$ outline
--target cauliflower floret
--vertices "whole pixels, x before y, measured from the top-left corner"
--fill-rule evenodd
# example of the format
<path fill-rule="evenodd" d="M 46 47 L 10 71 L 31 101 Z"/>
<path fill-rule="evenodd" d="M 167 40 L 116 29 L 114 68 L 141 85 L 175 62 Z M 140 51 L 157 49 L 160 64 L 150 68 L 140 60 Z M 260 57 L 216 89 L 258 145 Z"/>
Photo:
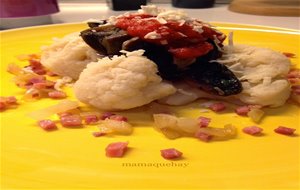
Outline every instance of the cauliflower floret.
<path fill-rule="evenodd" d="M 248 82 L 243 83 L 244 90 L 243 91 L 239 96 L 240 100 L 248 104 L 255 104 L 264 106 L 268 106 L 275 107 L 283 105 L 289 97 L 290 93 L 290 85 L 288 81 L 283 79 L 279 79 L 281 80 L 276 80 L 268 84 L 264 83 L 261 83 L 254 86 L 250 86 L 250 84 L 244 84 Z"/>
<path fill-rule="evenodd" d="M 172 85 L 162 81 L 161 77 L 157 75 L 158 70 L 155 63 L 145 57 L 140 55 L 144 52 L 140 49 L 137 53 L 127 53 L 127 57 L 123 55 L 118 57 L 116 56 L 112 59 L 104 58 L 94 63 L 90 63 L 87 67 L 81 74 L 78 81 L 77 80 L 74 86 L 75 96 L 81 101 L 87 104 L 89 104 L 102 110 L 123 110 L 145 105 L 155 100 L 169 95 L 175 93 L 176 89 Z"/>
<path fill-rule="evenodd" d="M 53 44 L 49 46 L 42 48 L 41 63 L 55 73 L 62 76 L 66 76 L 70 77 L 74 79 L 78 79 L 79 75 L 89 62 L 97 61 L 97 53 L 84 42 L 77 32 L 68 35 L 61 39 L 55 39 Z"/>
<path fill-rule="evenodd" d="M 290 61 L 283 55 L 270 49 L 244 45 L 235 45 L 233 46 L 225 46 L 223 56 L 217 61 L 225 65 L 242 81 L 243 91 L 237 95 L 226 97 L 215 96 L 204 92 L 194 87 L 189 86 L 185 84 L 175 84 L 173 85 L 179 89 L 176 93 L 162 99 L 160 102 L 172 105 L 180 105 L 192 102 L 196 99 L 201 98 L 220 99 L 234 102 L 258 105 L 276 107 L 283 105 L 289 97 L 291 92 L 289 83 L 286 77 L 287 74 L 290 69 Z"/>
<path fill-rule="evenodd" d="M 290 85 L 285 77 L 289 71 L 291 63 L 288 58 L 281 53 L 266 48 L 262 48 L 251 46 L 238 44 L 233 46 L 233 53 L 228 53 L 228 47 L 225 47 L 225 56 L 219 60 L 229 67 L 240 80 L 243 81 L 243 90 L 241 94 L 236 96 L 243 102 L 249 104 L 257 104 L 259 105 L 275 107 L 283 105 L 288 98 L 290 94 Z"/>
<path fill-rule="evenodd" d="M 240 45 L 236 45 L 233 49 L 241 53 L 235 55 L 238 57 L 241 64 L 244 65 L 244 76 L 240 79 L 244 79 L 256 83 L 260 81 L 267 76 L 272 78 L 285 76 L 289 71 L 290 67 L 290 63 L 288 58 L 280 53 L 266 48 L 259 48 L 251 46 Z"/>

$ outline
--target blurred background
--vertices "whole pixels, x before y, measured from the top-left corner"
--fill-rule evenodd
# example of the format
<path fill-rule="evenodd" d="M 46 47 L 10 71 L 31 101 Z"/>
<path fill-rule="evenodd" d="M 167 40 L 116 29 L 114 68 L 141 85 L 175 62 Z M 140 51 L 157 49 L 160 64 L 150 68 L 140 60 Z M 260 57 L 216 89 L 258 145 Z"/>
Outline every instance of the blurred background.
<path fill-rule="evenodd" d="M 220 22 L 233 23 L 279 27 L 300 30 L 300 0 L 0 0 L 0 29 L 7 29 L 30 26 L 36 25 L 81 22 L 92 18 L 97 19 L 105 19 L 113 15 L 118 15 L 130 11 L 138 9 L 142 4 L 155 4 L 166 9 L 182 9 L 192 17 L 198 18 L 205 21 L 212 22 Z"/>
<path fill-rule="evenodd" d="M 84 2 L 82 1 L 87 2 L 105 2 L 108 0 L 58 0 L 61 2 Z M 161 3 L 171 3 L 172 0 L 148 0 L 147 2 L 152 3 L 156 3 L 154 4 Z M 215 0 L 216 3 L 228 3 L 232 0 Z M 190 1 L 188 0 L 183 0 L 186 1 Z"/>

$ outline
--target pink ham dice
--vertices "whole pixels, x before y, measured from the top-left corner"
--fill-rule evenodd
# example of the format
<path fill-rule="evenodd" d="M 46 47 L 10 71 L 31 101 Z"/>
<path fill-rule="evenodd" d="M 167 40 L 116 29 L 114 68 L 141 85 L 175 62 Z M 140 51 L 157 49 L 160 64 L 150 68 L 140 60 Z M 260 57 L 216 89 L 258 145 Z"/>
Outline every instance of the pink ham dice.
<path fill-rule="evenodd" d="M 84 120 L 86 124 L 96 124 L 99 120 L 100 119 L 96 116 L 98 115 L 88 115 L 84 117 Z"/>
<path fill-rule="evenodd" d="M 66 94 L 64 92 L 60 91 L 52 91 L 48 93 L 48 96 L 53 99 L 61 99 L 66 97 Z"/>
<path fill-rule="evenodd" d="M 264 130 L 262 128 L 255 126 L 249 126 L 251 127 L 247 127 L 243 128 L 243 132 L 250 135 L 257 135 L 262 134 L 260 133 Z"/>
<path fill-rule="evenodd" d="M 38 123 L 39 126 L 43 129 L 47 131 L 53 130 L 57 129 L 57 127 L 54 121 L 50 120 L 40 120 Z"/>
<path fill-rule="evenodd" d="M 235 110 L 235 112 L 239 115 L 243 116 L 247 116 L 248 112 L 250 111 L 250 107 L 248 106 L 239 106 L 241 107 L 237 107 Z"/>
<path fill-rule="evenodd" d="M 29 59 L 30 66 L 29 66 L 31 70 L 35 73 L 39 75 L 43 75 L 47 73 L 46 69 L 44 67 L 40 62 L 39 60 L 33 59 Z"/>
<path fill-rule="evenodd" d="M 286 135 L 292 136 L 296 130 L 297 129 L 285 127 L 284 126 L 280 126 L 274 130 L 276 133 Z"/>
<path fill-rule="evenodd" d="M 3 111 L 9 108 L 13 108 L 17 106 L 17 99 L 13 96 L 3 97 L 5 96 L 0 96 L 0 111 Z"/>
<path fill-rule="evenodd" d="M 224 103 L 220 102 L 216 103 L 214 103 L 209 106 L 210 109 L 215 112 L 220 112 L 226 109 L 226 105 Z"/>
<path fill-rule="evenodd" d="M 213 136 L 209 134 L 202 132 L 198 132 L 200 131 L 196 132 L 195 137 L 199 139 L 200 140 L 201 140 L 205 142 L 209 142 L 212 138 Z"/>
<path fill-rule="evenodd" d="M 125 116 L 117 115 L 113 115 L 108 118 L 114 120 L 119 121 L 123 121 L 127 122 L 128 120 Z"/>
<path fill-rule="evenodd" d="M 100 137 L 105 135 L 107 134 L 100 131 L 95 131 L 97 132 L 93 132 L 92 135 L 95 137 Z"/>
<path fill-rule="evenodd" d="M 64 115 L 60 117 L 60 121 L 63 126 L 66 127 L 70 127 L 81 126 L 82 124 L 82 117 L 81 119 L 80 115 Z"/>
<path fill-rule="evenodd" d="M 16 104 L 17 103 L 17 99 L 13 96 L 9 96 L 6 98 L 6 102 L 9 104 Z"/>
<path fill-rule="evenodd" d="M 198 119 L 199 123 L 199 126 L 202 127 L 207 127 L 211 121 L 211 119 L 209 118 L 200 116 Z"/>
<path fill-rule="evenodd" d="M 182 154 L 183 153 L 179 151 L 174 148 L 168 148 L 170 149 L 166 149 L 160 150 L 161 154 L 162 157 L 169 160 L 170 159 L 176 159 L 181 158 Z"/>
<path fill-rule="evenodd" d="M 128 143 L 129 142 L 114 142 L 116 143 L 112 143 L 107 146 L 105 150 L 106 150 L 106 156 L 109 157 L 123 157 L 127 149 Z"/>
<path fill-rule="evenodd" d="M 0 110 L 5 110 L 6 108 L 6 107 L 5 103 L 0 101 Z"/>

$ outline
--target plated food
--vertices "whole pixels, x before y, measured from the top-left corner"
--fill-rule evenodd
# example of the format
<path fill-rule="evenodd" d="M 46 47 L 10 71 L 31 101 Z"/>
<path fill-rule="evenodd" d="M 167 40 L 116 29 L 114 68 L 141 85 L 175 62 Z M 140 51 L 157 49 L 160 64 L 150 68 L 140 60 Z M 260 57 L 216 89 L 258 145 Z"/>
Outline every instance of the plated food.
<path fill-rule="evenodd" d="M 207 23 L 190 17 L 183 12 L 171 10 L 166 11 L 155 6 L 142 6 L 142 9 L 135 13 L 128 13 L 100 21 L 94 21 L 89 23 L 90 28 L 80 32 L 80 36 L 76 33 L 68 35 L 42 50 L 41 63 L 55 73 L 64 76 L 70 77 L 76 80 L 74 91 L 78 99 L 101 110 L 124 110 L 141 106 L 157 100 L 161 103 L 172 105 L 183 105 L 194 101 L 199 98 L 205 98 L 218 99 L 241 104 L 277 107 L 283 105 L 290 96 L 291 90 L 287 77 L 291 64 L 288 58 L 281 53 L 267 48 L 263 48 L 246 45 L 233 44 L 232 36 L 230 36 L 228 45 L 223 45 L 226 35 Z"/>
<path fill-rule="evenodd" d="M 24 59 L 29 60 L 30 65 L 24 69 L 11 64 L 8 69 L 10 73 L 16 75 L 15 82 L 19 87 L 27 89 L 25 97 L 38 98 L 45 96 L 55 99 L 63 99 L 67 95 L 60 89 L 63 85 L 74 82 L 72 88 L 77 99 L 81 102 L 100 110 L 103 113 L 83 114 L 78 113 L 78 104 L 66 101 L 36 114 L 30 115 L 40 120 L 39 125 L 44 129 L 56 129 L 56 125 L 45 117 L 54 114 L 59 114 L 59 119 L 62 125 L 66 127 L 83 125 L 83 119 L 85 124 L 99 124 L 100 131 L 93 136 L 101 136 L 106 133 L 117 132 L 124 134 L 131 134 L 132 128 L 126 118 L 120 115 L 116 116 L 110 112 L 136 108 L 156 102 L 161 105 L 176 106 L 185 105 L 201 98 L 210 99 L 214 102 L 207 102 L 205 107 L 215 112 L 221 112 L 226 110 L 226 104 L 231 103 L 237 106 L 235 111 L 238 115 L 249 116 L 254 122 L 258 123 L 264 114 L 263 107 L 279 107 L 285 104 L 290 97 L 299 102 L 298 83 L 299 71 L 291 67 L 291 62 L 285 54 L 266 48 L 237 44 L 233 43 L 233 33 L 229 33 L 227 46 L 224 42 L 227 36 L 216 28 L 208 23 L 189 17 L 184 12 L 173 10 L 164 10 L 155 6 L 142 6 L 139 11 L 111 17 L 106 20 L 94 21 L 88 23 L 89 28 L 80 32 L 71 33 L 60 39 L 54 39 L 53 45 L 42 47 L 40 55 L 32 55 Z M 169 138 L 177 138 L 183 136 L 193 136 L 207 142 L 213 137 L 217 139 L 230 139 L 236 135 L 236 127 L 226 123 L 217 129 L 209 126 L 211 118 L 183 118 L 168 114 L 162 112 L 153 114 L 155 128 Z M 261 132 L 260 128 L 250 127 L 243 131 L 250 134 L 257 134 Z M 52 76 L 58 74 L 61 78 L 54 82 L 44 75 Z"/>
<path fill-rule="evenodd" d="M 238 105 L 221 100 L 199 98 L 192 103 L 180 106 L 170 106 L 156 101 L 140 107 L 122 111 L 102 111 L 79 101 L 75 97 L 70 77 L 53 76 L 53 72 L 36 64 L 30 66 L 29 59 L 40 62 L 40 46 L 51 45 L 51 40 L 54 36 L 61 38 L 67 34 L 88 29 L 85 23 L 75 23 L 33 27 L 8 31 L 1 31 L 2 40 L 1 47 L 3 51 L 1 55 L 1 96 L 15 96 L 17 101 L 4 109 L 1 113 L 1 174 L 3 186 L 9 188 L 74 188 L 132 188 L 132 183 L 137 188 L 148 188 L 156 184 L 158 188 L 189 188 L 193 189 L 210 188 L 221 189 L 228 187 L 260 189 L 265 187 L 298 189 L 299 156 L 299 107 L 289 99 L 284 105 L 273 108 L 250 105 Z M 299 56 L 297 40 L 299 36 L 298 32 L 286 31 L 268 27 L 213 22 L 217 29 L 228 36 L 223 43 L 226 48 L 230 31 L 234 31 L 234 47 L 238 43 L 271 48 L 288 56 L 295 54 L 291 61 L 293 70 L 287 76 L 294 90 L 297 83 L 291 83 L 298 80 Z M 198 132 L 197 137 L 182 133 L 183 137 L 172 140 L 165 137 L 154 124 L 153 114 L 167 114 L 181 120 L 188 119 L 191 124 L 195 122 L 207 130 L 216 129 L 211 131 L 221 135 L 227 124 L 235 127 L 237 134 L 225 139 Z M 32 70 L 46 77 L 33 87 L 43 87 L 36 91 L 30 90 L 28 94 L 23 95 L 34 86 L 30 82 L 27 88 L 20 88 L 14 85 L 14 75 L 6 72 L 7 65 L 13 62 L 25 72 Z M 121 159 L 106 157 L 106 147 L 112 143 L 129 143 Z M 262 111 L 263 116 L 256 124 L 249 115 L 258 110 Z M 48 94 L 49 91 L 65 92 L 65 97 L 52 99 Z M 43 129 L 39 124 L 40 120 L 52 120 L 43 124 L 53 130 Z M 62 126 L 61 119 L 69 125 L 70 118 L 76 118 L 71 126 Z M 297 129 L 292 136 L 286 129 L 279 126 Z M 169 153 L 173 154 L 174 160 L 163 159 L 163 155 L 167 157 Z M 287 131 L 285 135 L 279 134 L 275 131 Z M 77 123 L 81 120 L 81 126 L 73 126 Z M 180 155 L 174 149 L 182 153 L 181 157 L 175 158 Z M 113 131 L 110 124 L 116 124 Z M 242 130 L 247 127 L 247 134 Z M 256 127 L 262 128 L 261 133 Z M 24 53 L 27 56 L 17 56 Z M 124 122 L 109 122 L 120 120 Z M 121 127 L 126 122 L 126 128 Z M 23 60 L 19 61 L 15 56 Z M 80 115 L 73 117 L 67 116 Z"/>

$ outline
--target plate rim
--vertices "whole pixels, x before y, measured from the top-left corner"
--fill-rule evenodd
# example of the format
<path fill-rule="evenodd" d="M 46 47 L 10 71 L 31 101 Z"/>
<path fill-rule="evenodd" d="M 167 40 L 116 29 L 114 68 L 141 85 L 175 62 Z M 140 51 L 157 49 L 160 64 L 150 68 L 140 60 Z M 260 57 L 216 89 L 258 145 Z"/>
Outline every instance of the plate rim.
<path fill-rule="evenodd" d="M 58 26 L 64 27 L 64 26 L 68 27 L 69 26 L 77 26 L 85 24 L 86 23 L 79 22 L 81 23 L 64 23 L 48 25 L 43 25 L 39 26 L 29 27 L 14 29 L 13 31 L 11 30 L 6 32 L 7 34 L 11 34 L 9 33 L 15 31 L 21 31 L 25 29 L 31 30 L 29 29 L 35 30 L 40 28 L 44 28 L 51 27 L 51 29 L 53 29 Z M 271 31 L 284 34 L 288 34 L 292 32 L 285 31 L 271 30 L 269 31 Z M 259 32 L 261 30 L 257 28 L 252 28 L 253 31 L 255 32 L 255 31 Z M 246 29 L 248 28 L 242 28 L 241 26 L 241 29 L 243 29 L 247 31 L 250 31 Z M 225 28 L 229 29 L 232 27 L 224 27 L 225 30 Z M 211 22 L 212 24 L 215 22 Z M 268 31 L 269 30 L 264 30 L 266 31 Z M 2 33 L 2 32 L 0 33 L 1 35 Z M 1 129 L 0 132 L 1 134 Z M 32 187 L 35 188 L 37 187 Z M 220 188 L 215 188 L 218 189 Z M 229 24 L 231 24 L 230 22 Z M 261 29 L 263 30 L 265 29 Z M 75 188 L 74 186 L 73 188 Z M 195 189 L 197 189 L 196 187 Z M 205 187 L 204 189 L 206 189 Z"/>

